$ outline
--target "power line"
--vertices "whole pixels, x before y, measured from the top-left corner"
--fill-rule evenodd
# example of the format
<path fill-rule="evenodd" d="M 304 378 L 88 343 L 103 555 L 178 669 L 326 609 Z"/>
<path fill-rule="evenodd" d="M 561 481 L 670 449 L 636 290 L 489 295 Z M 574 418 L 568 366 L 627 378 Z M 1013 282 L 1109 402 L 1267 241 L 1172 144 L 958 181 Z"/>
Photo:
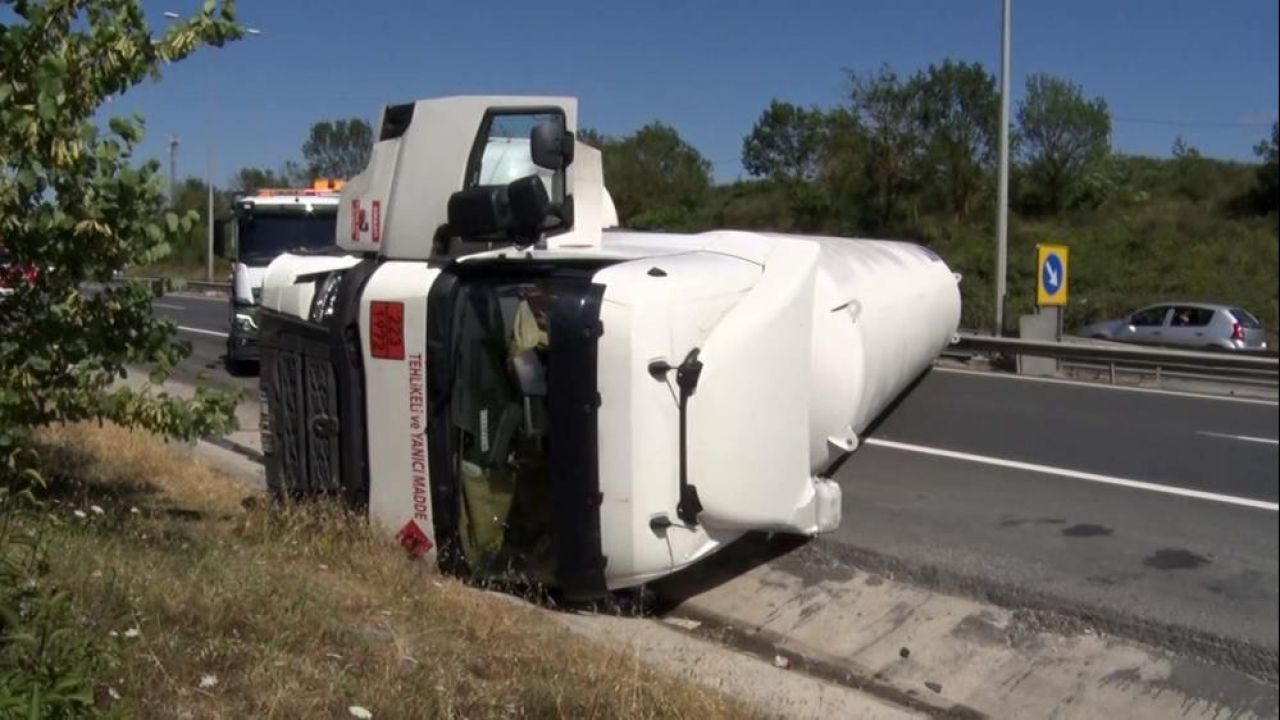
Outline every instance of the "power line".
<path fill-rule="evenodd" d="M 1259 122 L 1239 122 L 1207 121 L 1203 122 L 1170 120 L 1146 118 L 1113 117 L 1113 121 L 1118 123 L 1156 125 L 1179 127 L 1222 127 L 1245 128 L 1269 128 L 1273 121 Z"/>

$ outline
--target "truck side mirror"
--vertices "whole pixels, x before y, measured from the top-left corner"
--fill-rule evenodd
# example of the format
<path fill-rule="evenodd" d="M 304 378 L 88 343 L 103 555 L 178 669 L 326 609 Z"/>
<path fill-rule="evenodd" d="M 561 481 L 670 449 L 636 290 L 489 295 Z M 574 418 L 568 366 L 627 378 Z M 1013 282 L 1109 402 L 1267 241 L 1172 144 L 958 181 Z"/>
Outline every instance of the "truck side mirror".
<path fill-rule="evenodd" d="M 560 170 L 572 163 L 574 154 L 574 142 L 573 135 L 565 129 L 562 123 L 555 121 L 544 121 L 534 126 L 530 133 L 530 150 L 533 163 L 540 168 L 551 170 Z"/>
<path fill-rule="evenodd" d="M 536 174 L 512 181 L 507 187 L 508 205 L 510 214 L 509 231 L 516 245 L 522 247 L 533 244 L 539 240 L 545 222 L 552 210 L 552 205 L 544 183 Z"/>
<path fill-rule="evenodd" d="M 531 175 L 506 185 L 478 186 L 453 193 L 448 202 L 448 225 L 453 234 L 467 240 L 473 240 L 501 235 L 510 237 L 517 246 L 524 247 L 533 244 L 540 238 L 545 221 L 552 214 L 552 205 L 544 183 L 537 175 Z"/>
<path fill-rule="evenodd" d="M 227 258 L 227 220 L 215 222 L 213 228 L 214 233 L 213 240 L 213 251 L 215 256 L 222 258 Z"/>
<path fill-rule="evenodd" d="M 448 225 L 452 233 L 464 239 L 474 239 L 506 231 L 510 223 L 510 211 L 506 186 L 477 186 L 453 193 L 449 199 L 447 209 Z"/>

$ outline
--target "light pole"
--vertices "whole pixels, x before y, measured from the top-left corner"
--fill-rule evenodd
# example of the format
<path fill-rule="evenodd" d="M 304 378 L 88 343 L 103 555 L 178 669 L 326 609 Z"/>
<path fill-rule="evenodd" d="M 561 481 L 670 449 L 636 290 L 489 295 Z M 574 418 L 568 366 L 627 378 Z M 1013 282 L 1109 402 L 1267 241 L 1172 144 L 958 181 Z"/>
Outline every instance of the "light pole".
<path fill-rule="evenodd" d="M 1008 187 L 1009 142 L 1010 70 L 1011 0 L 1003 0 L 1000 109 L 998 189 L 998 207 L 996 253 L 995 324 L 994 335 L 1003 336 L 1004 308 L 1006 289 L 1007 243 Z"/>
<path fill-rule="evenodd" d="M 214 115 L 215 106 L 213 76 L 211 66 L 207 89 L 209 102 L 209 129 L 206 184 L 207 188 L 207 209 L 206 280 L 212 282 L 214 275 L 214 137 L 215 128 Z M 177 20 L 181 17 L 177 12 L 165 11 L 162 16 L 169 20 Z M 258 36 L 262 34 L 261 29 L 251 27 L 244 30 L 247 35 Z"/>
<path fill-rule="evenodd" d="M 176 158 L 179 141 L 177 135 L 171 135 L 169 142 L 169 204 L 172 206 L 175 200 L 176 176 Z"/>

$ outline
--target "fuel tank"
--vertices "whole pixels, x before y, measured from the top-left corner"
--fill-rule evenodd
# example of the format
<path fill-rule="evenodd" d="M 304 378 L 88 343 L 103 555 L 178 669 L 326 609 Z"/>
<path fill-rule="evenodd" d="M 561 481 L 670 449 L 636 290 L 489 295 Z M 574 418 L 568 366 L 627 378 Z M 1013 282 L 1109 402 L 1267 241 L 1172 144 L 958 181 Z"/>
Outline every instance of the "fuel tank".
<path fill-rule="evenodd" d="M 690 236 L 610 233 L 603 244 L 605 254 L 640 255 L 599 270 L 592 281 L 603 288 L 597 381 L 601 543 L 610 587 L 627 587 L 669 574 L 700 559 L 748 530 L 813 534 L 835 529 L 841 522 L 842 488 L 828 476 L 839 458 L 857 449 L 862 432 L 927 369 L 955 334 L 961 311 L 958 278 L 936 254 L 921 246 L 904 242 L 719 231 Z"/>

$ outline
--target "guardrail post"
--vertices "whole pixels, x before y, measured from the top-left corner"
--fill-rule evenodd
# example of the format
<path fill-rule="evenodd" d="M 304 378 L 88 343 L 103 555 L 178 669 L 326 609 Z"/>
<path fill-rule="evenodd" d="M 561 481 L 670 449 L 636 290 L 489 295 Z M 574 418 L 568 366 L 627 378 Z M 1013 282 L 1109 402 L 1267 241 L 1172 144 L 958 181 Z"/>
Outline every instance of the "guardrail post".
<path fill-rule="evenodd" d="M 1116 365 L 1114 361 L 1110 361 L 1108 364 L 1109 368 L 1109 380 L 1112 385 L 1116 384 Z"/>
<path fill-rule="evenodd" d="M 1162 377 L 1161 370 L 1162 366 L 1158 364 L 1155 367 L 1155 381 L 1156 387 L 1162 387 Z"/>

